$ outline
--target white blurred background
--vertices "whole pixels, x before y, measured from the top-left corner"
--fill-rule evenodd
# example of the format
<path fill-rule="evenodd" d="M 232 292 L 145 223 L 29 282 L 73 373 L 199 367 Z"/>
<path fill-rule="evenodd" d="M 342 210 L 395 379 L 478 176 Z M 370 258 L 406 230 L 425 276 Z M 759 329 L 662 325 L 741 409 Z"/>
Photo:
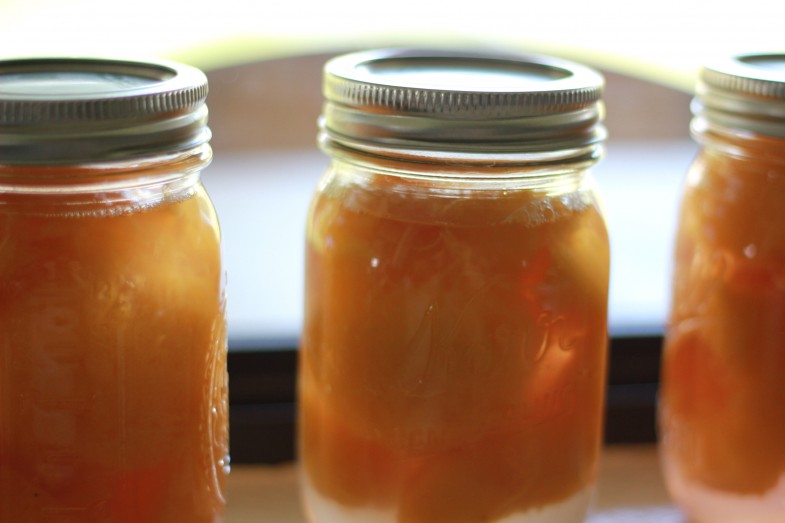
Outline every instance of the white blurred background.
<path fill-rule="evenodd" d="M 781 0 L 659 0 L 653 3 L 630 0 L 572 0 L 550 1 L 501 0 L 428 2 L 423 0 L 398 0 L 391 2 L 360 0 L 315 1 L 293 0 L 135 0 L 127 2 L 112 0 L 0 0 L 0 53 L 1 57 L 50 54 L 161 57 L 178 59 L 206 69 L 265 58 L 385 45 L 465 45 L 501 46 L 547 52 L 582 60 L 599 66 L 689 90 L 696 67 L 711 58 L 741 51 L 785 48 L 785 3 Z"/>

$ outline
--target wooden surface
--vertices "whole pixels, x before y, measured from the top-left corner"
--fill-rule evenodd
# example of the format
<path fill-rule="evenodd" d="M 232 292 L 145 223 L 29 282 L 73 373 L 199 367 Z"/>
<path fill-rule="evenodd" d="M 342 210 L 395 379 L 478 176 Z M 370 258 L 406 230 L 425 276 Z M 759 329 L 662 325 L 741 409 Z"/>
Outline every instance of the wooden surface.
<path fill-rule="evenodd" d="M 659 468 L 655 446 L 623 447 L 625 446 L 605 448 L 598 488 L 593 512 L 587 523 L 687 523 L 686 519 L 678 509 L 674 508 L 665 490 Z M 295 465 L 273 466 L 237 466 L 233 468 L 228 487 L 228 500 L 227 523 L 306 523 L 299 503 L 297 471 Z"/>

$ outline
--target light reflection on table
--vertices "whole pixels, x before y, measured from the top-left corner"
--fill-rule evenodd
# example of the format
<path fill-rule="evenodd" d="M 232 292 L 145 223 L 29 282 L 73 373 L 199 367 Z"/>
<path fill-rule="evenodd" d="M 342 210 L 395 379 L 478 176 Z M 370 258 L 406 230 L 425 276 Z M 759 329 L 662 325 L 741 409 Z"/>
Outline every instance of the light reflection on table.
<path fill-rule="evenodd" d="M 659 467 L 656 449 L 653 445 L 638 446 L 614 446 L 604 449 L 594 511 L 586 523 L 688 523 L 682 512 L 673 506 L 665 489 Z M 228 487 L 228 502 L 227 523 L 305 523 L 298 495 L 298 477 L 296 466 L 291 464 L 279 466 L 241 466 L 233 468 Z"/>

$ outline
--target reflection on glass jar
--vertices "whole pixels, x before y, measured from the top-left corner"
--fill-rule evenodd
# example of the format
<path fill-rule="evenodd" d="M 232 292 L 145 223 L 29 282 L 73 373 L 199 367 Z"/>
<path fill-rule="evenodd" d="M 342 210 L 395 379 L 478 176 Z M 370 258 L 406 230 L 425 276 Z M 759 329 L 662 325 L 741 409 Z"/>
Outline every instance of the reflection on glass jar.
<path fill-rule="evenodd" d="M 203 110 L 205 87 L 202 73 L 172 65 L 63 60 L 0 62 L 0 99 L 6 102 L 2 116 L 18 125 L 0 130 L 0 217 L 0 520 L 47 522 L 217 522 L 223 517 L 223 483 L 228 467 L 225 303 L 217 221 L 214 209 L 198 178 L 210 158 Z M 125 96 L 138 95 L 140 101 L 168 95 L 174 106 L 149 104 L 149 114 L 137 106 L 138 118 L 123 112 L 125 101 L 117 101 L 117 89 Z M 48 80 L 45 94 L 28 100 L 19 92 Z M 104 85 L 104 95 L 81 89 L 92 74 Z M 22 104 L 37 104 L 43 119 L 29 118 Z M 143 80 L 134 92 L 121 80 L 127 75 Z M 78 112 L 78 105 L 107 108 Z M 149 137 L 137 129 L 140 125 L 153 132 Z M 107 139 L 106 128 L 112 128 L 116 135 Z"/>
<path fill-rule="evenodd" d="M 671 494 L 697 521 L 704 523 L 768 523 L 785 521 L 785 311 L 785 93 L 784 56 L 747 55 L 702 70 L 694 108 L 693 132 L 703 147 L 690 170 L 684 193 L 677 242 L 673 301 L 664 354 L 662 399 L 660 417 L 664 469 Z"/>
<path fill-rule="evenodd" d="M 600 76 L 577 65 L 543 59 L 381 52 L 346 56 L 327 64 L 325 80 L 326 105 L 321 140 L 333 160 L 314 197 L 308 218 L 305 325 L 300 368 L 300 456 L 303 463 L 305 508 L 311 523 L 363 522 L 424 523 L 484 521 L 536 521 L 566 523 L 583 521 L 595 478 L 600 441 L 605 372 L 609 242 L 588 169 L 596 160 L 604 132 L 599 122 Z M 463 105 L 454 82 L 467 73 L 491 92 L 496 74 L 508 76 L 508 94 L 476 92 L 477 105 Z M 421 88 L 417 80 L 437 68 L 446 84 Z M 578 88 L 590 93 L 579 103 L 546 105 L 542 100 L 571 100 Z M 546 93 L 527 98 L 533 77 L 546 83 Z M 363 95 L 361 81 L 375 83 L 376 94 Z M 482 144 L 475 137 L 484 134 L 490 139 Z"/>

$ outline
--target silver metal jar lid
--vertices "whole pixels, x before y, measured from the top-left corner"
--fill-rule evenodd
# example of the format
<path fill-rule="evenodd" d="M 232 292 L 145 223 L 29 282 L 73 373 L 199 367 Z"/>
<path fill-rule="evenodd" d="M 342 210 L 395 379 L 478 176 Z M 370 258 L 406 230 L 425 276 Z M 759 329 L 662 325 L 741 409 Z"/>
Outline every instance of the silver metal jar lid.
<path fill-rule="evenodd" d="M 211 136 L 207 127 L 207 80 L 202 72 L 192 67 L 163 61 L 149 62 L 79 58 L 42 58 L 0 61 L 0 164 L 56 164 L 111 161 L 185 150 L 207 142 Z"/>
<path fill-rule="evenodd" d="M 591 69 L 571 62 L 538 56 L 512 56 L 465 53 L 392 49 L 355 53 L 334 58 L 325 65 L 323 92 L 326 101 L 320 123 L 322 130 L 330 139 L 350 148 L 374 150 L 381 148 L 473 153 L 537 153 L 583 148 L 600 143 L 606 134 L 602 123 L 603 109 L 601 100 L 604 82 L 602 76 Z"/>
<path fill-rule="evenodd" d="M 709 122 L 725 128 L 734 129 L 770 136 L 785 138 L 785 54 L 745 54 L 726 59 L 705 67 L 700 70 L 692 111 L 695 115 L 703 117 Z"/>

